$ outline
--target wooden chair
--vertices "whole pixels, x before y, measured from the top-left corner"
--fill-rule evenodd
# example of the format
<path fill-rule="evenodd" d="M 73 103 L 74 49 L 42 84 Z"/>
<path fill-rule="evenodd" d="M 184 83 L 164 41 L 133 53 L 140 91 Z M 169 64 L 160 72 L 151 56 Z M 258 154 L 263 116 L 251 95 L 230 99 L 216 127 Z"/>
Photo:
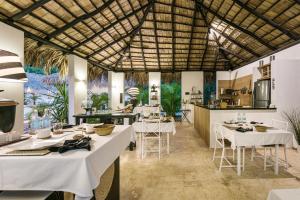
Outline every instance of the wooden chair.
<path fill-rule="evenodd" d="M 267 165 L 267 158 L 269 157 L 271 160 L 273 157 L 273 155 L 272 150 L 274 146 L 275 145 L 267 145 L 262 147 L 264 147 L 264 171 L 268 167 L 274 166 L 271 164 Z M 272 127 L 280 129 L 286 131 L 288 131 L 288 122 L 283 121 L 274 119 L 272 119 Z M 283 145 L 284 155 L 285 168 L 288 169 L 288 164 L 287 155 L 286 151 L 287 151 L 286 145 Z M 270 154 L 268 157 L 267 152 L 269 149 Z"/>
<path fill-rule="evenodd" d="M 227 168 L 236 167 L 236 165 L 233 165 L 228 159 L 228 157 L 231 157 L 234 161 L 235 157 L 235 150 L 231 148 L 231 143 L 227 140 L 224 137 L 223 131 L 224 127 L 223 128 L 222 124 L 217 123 L 216 125 L 215 123 L 215 142 L 213 156 L 212 160 L 215 160 L 215 158 L 220 158 L 219 172 L 223 168 Z M 222 148 L 222 152 L 221 156 L 216 156 L 216 151 L 217 147 L 221 147 Z M 242 165 L 244 171 L 244 164 L 245 152 L 245 148 L 243 148 L 243 160 Z M 232 150 L 232 154 L 231 156 L 227 156 L 226 154 L 226 150 Z M 224 165 L 224 161 L 226 161 L 227 165 Z"/>
<path fill-rule="evenodd" d="M 158 153 L 158 157 L 160 160 L 161 154 L 161 124 L 160 119 L 143 119 L 142 124 L 141 143 L 141 156 L 143 160 L 144 158 L 148 151 L 149 152 L 156 152 Z M 156 148 L 151 148 L 154 146 L 151 146 L 147 143 L 152 140 L 153 141 L 158 141 L 158 147 Z"/>

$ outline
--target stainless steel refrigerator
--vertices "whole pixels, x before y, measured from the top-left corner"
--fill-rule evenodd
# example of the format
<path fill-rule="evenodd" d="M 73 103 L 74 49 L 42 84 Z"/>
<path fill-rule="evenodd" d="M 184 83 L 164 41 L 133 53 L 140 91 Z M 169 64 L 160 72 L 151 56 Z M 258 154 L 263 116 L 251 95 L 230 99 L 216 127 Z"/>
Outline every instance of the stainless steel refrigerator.
<path fill-rule="evenodd" d="M 268 78 L 267 80 L 260 80 L 255 82 L 254 85 L 254 101 L 253 101 L 255 109 L 256 108 L 265 108 L 269 107 L 269 106 L 271 102 L 271 82 Z"/>

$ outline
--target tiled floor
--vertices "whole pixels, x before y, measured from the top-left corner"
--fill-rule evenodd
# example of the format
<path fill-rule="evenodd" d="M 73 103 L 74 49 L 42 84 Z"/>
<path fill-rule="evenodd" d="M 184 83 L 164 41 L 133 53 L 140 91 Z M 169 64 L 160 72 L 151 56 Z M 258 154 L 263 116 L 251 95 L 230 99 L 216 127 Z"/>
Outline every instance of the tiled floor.
<path fill-rule="evenodd" d="M 289 150 L 288 155 L 291 166 L 287 172 L 280 168 L 280 174 L 275 176 L 271 167 L 267 171 L 263 171 L 263 163 L 262 159 L 255 159 L 254 163 L 249 160 L 249 153 L 247 153 L 246 166 L 245 171 L 241 177 L 237 177 L 235 169 L 225 169 L 221 172 L 218 171 L 218 160 L 212 163 L 212 150 L 208 149 L 204 143 L 192 127 L 186 124 L 179 124 L 177 126 L 177 134 L 171 137 L 171 151 L 170 155 L 163 155 L 160 161 L 154 153 L 148 156 L 145 160 L 141 160 L 138 156 L 136 151 L 131 152 L 125 151 L 121 157 L 121 199 L 124 200 L 138 199 L 143 200 L 202 200 L 227 200 L 247 200 L 265 200 L 271 188 L 300 188 L 300 153 L 294 150 Z"/>

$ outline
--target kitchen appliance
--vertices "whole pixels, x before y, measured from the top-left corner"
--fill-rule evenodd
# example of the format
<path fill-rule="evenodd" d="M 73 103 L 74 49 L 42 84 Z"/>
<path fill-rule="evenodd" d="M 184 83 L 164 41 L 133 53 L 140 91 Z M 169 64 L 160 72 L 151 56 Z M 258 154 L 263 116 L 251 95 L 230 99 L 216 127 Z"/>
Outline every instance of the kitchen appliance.
<path fill-rule="evenodd" d="M 9 132 L 13 129 L 15 121 L 16 107 L 18 103 L 16 101 L 7 99 L 0 99 L 0 131 L 5 132 L 3 133 Z"/>
<path fill-rule="evenodd" d="M 271 81 L 268 79 L 264 80 L 259 80 L 254 83 L 254 92 L 253 99 L 254 97 L 253 103 L 255 108 L 268 108 L 271 102 Z"/>

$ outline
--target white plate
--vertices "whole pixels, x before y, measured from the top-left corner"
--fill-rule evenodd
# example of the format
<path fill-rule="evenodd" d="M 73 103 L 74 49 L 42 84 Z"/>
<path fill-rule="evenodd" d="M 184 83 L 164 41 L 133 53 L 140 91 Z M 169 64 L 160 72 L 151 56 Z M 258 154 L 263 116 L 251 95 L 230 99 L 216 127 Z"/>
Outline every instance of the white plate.
<path fill-rule="evenodd" d="M 21 142 L 14 144 L 13 144 L 8 147 L 14 150 L 38 150 L 45 149 L 49 147 L 53 146 L 62 142 L 65 140 L 65 137 L 55 138 L 51 137 L 53 138 L 47 139 L 41 139 L 31 138 L 22 142 Z"/>

